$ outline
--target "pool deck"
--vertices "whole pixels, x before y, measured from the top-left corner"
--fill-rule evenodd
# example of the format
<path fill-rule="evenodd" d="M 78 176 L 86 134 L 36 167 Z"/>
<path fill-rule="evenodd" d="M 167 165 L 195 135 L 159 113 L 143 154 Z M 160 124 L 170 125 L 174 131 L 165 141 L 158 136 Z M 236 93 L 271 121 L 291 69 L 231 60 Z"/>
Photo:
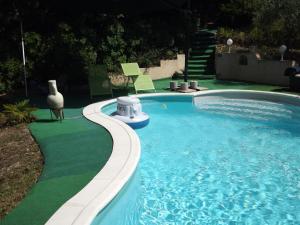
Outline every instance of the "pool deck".
<path fill-rule="evenodd" d="M 198 80 L 198 86 L 208 88 L 208 90 L 220 90 L 229 89 L 248 90 L 267 91 L 285 93 L 300 95 L 300 93 L 295 92 L 291 91 L 286 87 L 275 86 L 273 85 L 268 85 L 252 83 L 248 83 L 237 81 L 225 81 L 213 79 L 201 79 L 203 80 Z M 159 80 L 153 81 L 158 92 L 169 92 L 168 87 L 169 87 L 169 83 L 172 79 L 163 79 Z M 179 85 L 183 80 L 174 80 L 177 81 Z"/>
<path fill-rule="evenodd" d="M 91 122 L 86 119 L 82 116 L 82 107 L 90 104 L 89 95 L 81 96 L 83 100 L 71 98 L 65 100 L 66 104 L 65 113 L 66 119 L 61 123 L 57 121 L 51 121 L 49 111 L 45 105 L 36 105 L 41 108 L 37 112 L 38 120 L 28 126 L 41 148 L 45 159 L 45 165 L 41 176 L 38 181 L 19 205 L 0 222 L 1 224 L 14 225 L 18 224 L 27 225 L 40 225 L 45 223 L 60 206 L 74 195 L 80 190 L 98 173 L 108 160 L 111 154 L 113 146 L 113 141 L 111 135 L 105 128 Z M 289 92 L 288 89 L 276 86 L 223 81 L 213 80 L 200 80 L 199 86 L 206 87 L 210 90 L 227 89 L 256 90 L 289 93 L 300 95 L 297 93 Z M 154 81 L 157 92 L 169 92 L 167 89 L 170 79 Z"/>

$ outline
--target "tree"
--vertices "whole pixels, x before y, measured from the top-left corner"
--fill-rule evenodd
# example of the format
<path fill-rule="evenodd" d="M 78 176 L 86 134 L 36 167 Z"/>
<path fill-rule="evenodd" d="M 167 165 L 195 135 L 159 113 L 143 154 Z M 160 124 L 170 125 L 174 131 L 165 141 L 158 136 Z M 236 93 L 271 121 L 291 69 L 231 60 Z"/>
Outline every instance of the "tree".
<path fill-rule="evenodd" d="M 296 0 L 259 0 L 256 5 L 256 9 L 254 15 L 254 28 L 259 30 L 262 35 L 262 41 L 270 45 L 277 46 L 284 43 L 291 47 L 296 48 L 300 48 L 300 36 L 299 32 L 300 28 L 300 1 Z"/>

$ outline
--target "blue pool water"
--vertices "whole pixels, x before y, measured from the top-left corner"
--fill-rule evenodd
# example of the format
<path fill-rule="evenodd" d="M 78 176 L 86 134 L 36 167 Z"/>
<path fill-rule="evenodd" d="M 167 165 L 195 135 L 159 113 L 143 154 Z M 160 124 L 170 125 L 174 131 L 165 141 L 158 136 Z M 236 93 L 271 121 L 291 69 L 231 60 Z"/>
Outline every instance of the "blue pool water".
<path fill-rule="evenodd" d="M 203 97 L 193 105 L 191 97 L 154 97 L 142 99 L 143 111 L 149 114 L 151 118 L 148 126 L 135 132 L 140 136 L 142 153 L 138 168 L 134 176 L 120 193 L 95 219 L 92 224 L 96 225 L 175 224 L 294 224 L 300 224 L 300 107 L 284 104 L 261 101 L 241 99 L 229 99 L 217 97 Z M 108 114 L 115 110 L 116 105 L 111 105 L 102 110 Z"/>

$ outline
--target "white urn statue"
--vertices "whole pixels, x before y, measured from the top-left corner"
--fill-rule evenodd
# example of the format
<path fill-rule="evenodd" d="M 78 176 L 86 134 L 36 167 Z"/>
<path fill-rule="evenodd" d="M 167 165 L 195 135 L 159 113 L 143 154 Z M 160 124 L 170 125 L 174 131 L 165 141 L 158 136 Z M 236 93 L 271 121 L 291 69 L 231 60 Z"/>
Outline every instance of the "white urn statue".
<path fill-rule="evenodd" d="M 48 81 L 49 89 L 49 94 L 47 98 L 47 102 L 49 106 L 51 111 L 53 112 L 56 117 L 56 118 L 61 120 L 64 116 L 63 114 L 64 100 L 63 96 L 57 89 L 56 80 L 50 80 Z"/>

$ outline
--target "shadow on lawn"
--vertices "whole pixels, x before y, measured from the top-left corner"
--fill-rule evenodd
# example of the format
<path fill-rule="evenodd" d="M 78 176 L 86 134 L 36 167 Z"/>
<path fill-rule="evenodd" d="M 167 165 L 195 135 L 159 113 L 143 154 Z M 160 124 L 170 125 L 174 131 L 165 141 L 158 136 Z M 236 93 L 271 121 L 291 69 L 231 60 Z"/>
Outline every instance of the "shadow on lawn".
<path fill-rule="evenodd" d="M 38 119 L 33 122 L 40 123 L 51 123 L 59 121 L 60 120 L 52 119 Z"/>

